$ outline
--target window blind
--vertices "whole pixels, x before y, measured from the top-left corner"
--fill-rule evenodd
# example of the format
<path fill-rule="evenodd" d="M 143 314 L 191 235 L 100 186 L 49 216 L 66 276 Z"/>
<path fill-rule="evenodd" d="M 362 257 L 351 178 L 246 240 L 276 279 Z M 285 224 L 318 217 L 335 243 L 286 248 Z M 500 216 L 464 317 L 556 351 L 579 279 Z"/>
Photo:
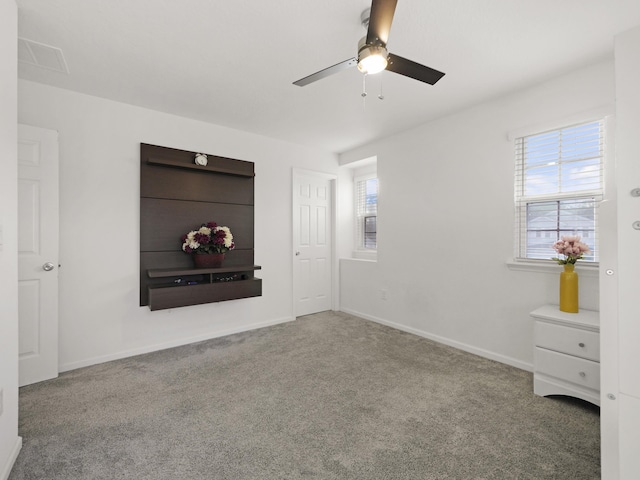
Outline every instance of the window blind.
<path fill-rule="evenodd" d="M 378 179 L 374 177 L 369 178 L 357 179 L 355 182 L 355 197 L 356 203 L 355 207 L 356 215 L 356 244 L 359 249 L 377 249 L 377 208 L 378 186 Z"/>
<path fill-rule="evenodd" d="M 518 138 L 515 142 L 516 257 L 530 259 L 549 259 L 557 255 L 551 245 L 563 235 L 580 235 L 591 251 L 583 260 L 594 262 L 598 261 L 598 229 L 597 206 L 603 194 L 604 121 L 600 120 Z"/>

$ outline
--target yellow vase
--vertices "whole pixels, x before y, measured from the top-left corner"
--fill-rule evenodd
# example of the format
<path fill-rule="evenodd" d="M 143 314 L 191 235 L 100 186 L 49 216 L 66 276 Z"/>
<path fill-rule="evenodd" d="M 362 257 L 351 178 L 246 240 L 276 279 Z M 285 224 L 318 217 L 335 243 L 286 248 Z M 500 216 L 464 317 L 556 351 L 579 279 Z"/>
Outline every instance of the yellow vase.
<path fill-rule="evenodd" d="M 571 313 L 578 313 L 579 309 L 578 294 L 578 274 L 574 271 L 575 265 L 573 264 L 564 264 L 564 271 L 560 273 L 560 282 L 559 286 L 560 294 L 560 311 Z"/>

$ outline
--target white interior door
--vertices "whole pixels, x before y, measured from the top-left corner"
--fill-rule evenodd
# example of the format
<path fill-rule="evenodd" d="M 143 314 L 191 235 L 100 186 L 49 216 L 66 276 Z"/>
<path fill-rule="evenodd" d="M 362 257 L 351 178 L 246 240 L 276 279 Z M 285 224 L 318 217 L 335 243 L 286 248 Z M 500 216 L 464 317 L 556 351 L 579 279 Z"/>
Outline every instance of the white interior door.
<path fill-rule="evenodd" d="M 19 382 L 21 386 L 57 377 L 58 373 L 58 250 L 59 246 L 58 177 L 58 132 L 19 124 L 18 145 L 18 184 L 19 286 L 18 290 L 19 310 Z"/>
<path fill-rule="evenodd" d="M 293 219 L 294 241 L 294 289 L 295 315 L 300 316 L 328 310 L 332 308 L 332 230 L 332 180 L 321 174 L 295 172 L 293 180 Z"/>

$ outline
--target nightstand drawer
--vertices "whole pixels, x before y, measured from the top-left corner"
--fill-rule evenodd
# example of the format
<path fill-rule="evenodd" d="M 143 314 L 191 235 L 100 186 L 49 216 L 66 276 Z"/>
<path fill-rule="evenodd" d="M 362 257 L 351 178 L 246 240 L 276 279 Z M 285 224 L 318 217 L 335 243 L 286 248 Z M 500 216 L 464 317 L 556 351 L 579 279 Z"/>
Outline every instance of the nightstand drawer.
<path fill-rule="evenodd" d="M 547 375 L 595 390 L 599 390 L 600 382 L 600 364 L 593 361 L 575 357 L 536 347 L 534 352 L 535 358 L 535 372 Z"/>
<path fill-rule="evenodd" d="M 541 321 L 535 321 L 535 345 L 546 349 L 577 356 L 590 360 L 599 361 L 600 356 L 599 333 L 580 329 L 553 324 Z"/>

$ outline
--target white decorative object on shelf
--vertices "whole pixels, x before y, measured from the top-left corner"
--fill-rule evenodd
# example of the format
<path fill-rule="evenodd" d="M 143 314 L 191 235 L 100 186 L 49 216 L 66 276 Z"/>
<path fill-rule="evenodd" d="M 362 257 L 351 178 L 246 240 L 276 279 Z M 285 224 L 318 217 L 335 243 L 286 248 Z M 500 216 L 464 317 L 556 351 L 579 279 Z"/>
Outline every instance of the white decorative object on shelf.
<path fill-rule="evenodd" d="M 207 166 L 208 162 L 208 159 L 206 154 L 196 153 L 195 158 L 195 164 L 201 166 Z"/>
<path fill-rule="evenodd" d="M 581 309 L 579 313 L 567 313 L 560 311 L 557 305 L 544 305 L 529 314 L 535 319 L 534 332 L 534 393 L 541 396 L 556 395 L 567 395 L 582 399 L 600 406 L 600 373 L 599 312 L 590 310 Z"/>

